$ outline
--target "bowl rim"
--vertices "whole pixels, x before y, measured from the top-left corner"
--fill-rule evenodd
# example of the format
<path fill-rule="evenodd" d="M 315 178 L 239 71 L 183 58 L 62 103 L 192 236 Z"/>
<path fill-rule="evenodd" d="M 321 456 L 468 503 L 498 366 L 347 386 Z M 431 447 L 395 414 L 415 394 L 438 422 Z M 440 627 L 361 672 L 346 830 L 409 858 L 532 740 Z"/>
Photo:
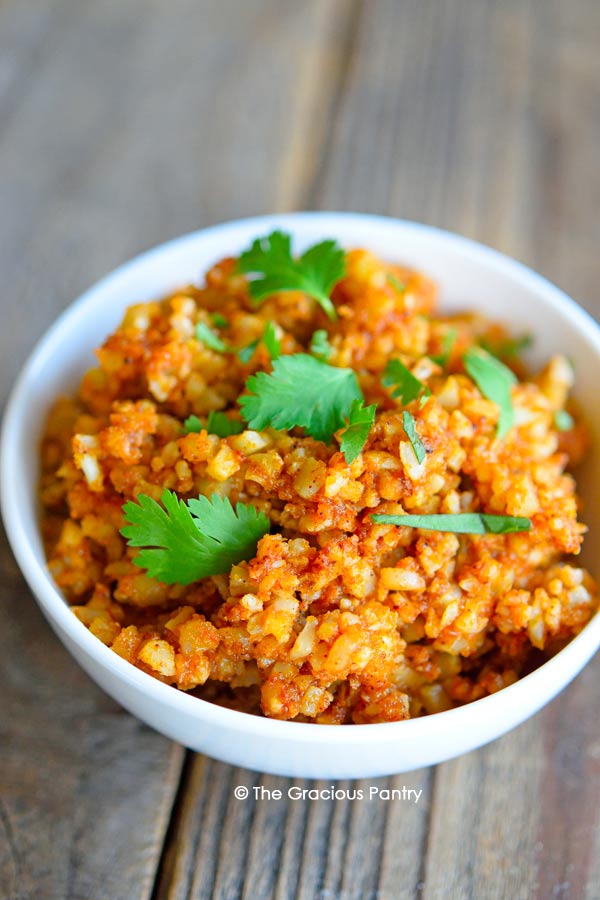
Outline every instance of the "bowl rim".
<path fill-rule="evenodd" d="M 290 739 L 304 743 L 360 745 L 378 738 L 387 741 L 394 738 L 426 739 L 446 730 L 466 726 L 471 718 L 485 711 L 492 716 L 528 689 L 544 698 L 537 708 L 552 698 L 556 692 L 548 693 L 547 686 L 569 660 L 572 664 L 578 657 L 588 661 L 600 644 L 600 612 L 595 614 L 578 635 L 553 657 L 532 672 L 499 691 L 459 707 L 418 718 L 392 722 L 354 725 L 350 728 L 272 719 L 219 706 L 160 682 L 120 657 L 93 635 L 73 613 L 27 538 L 23 504 L 19 503 L 18 483 L 11 476 L 25 417 L 24 402 L 35 382 L 36 372 L 69 319 L 83 315 L 96 298 L 131 271 L 176 248 L 249 228 L 256 229 L 257 235 L 266 229 L 278 227 L 293 231 L 297 222 L 312 222 L 323 226 L 323 235 L 339 221 L 363 229 L 371 224 L 419 232 L 448 247 L 462 257 L 483 262 L 486 267 L 521 283 L 542 297 L 547 305 L 570 319 L 578 331 L 584 331 L 600 356 L 600 325 L 567 294 L 544 277 L 517 260 L 472 239 L 431 225 L 388 216 L 352 212 L 302 211 L 256 216 L 227 221 L 180 236 L 141 253 L 111 271 L 69 304 L 40 338 L 27 358 L 12 388 L 6 405 L 0 439 L 0 500 L 5 529 L 16 560 L 42 612 L 57 629 L 60 637 L 64 635 L 103 668 L 147 698 L 208 726 L 223 727 L 271 739 Z"/>

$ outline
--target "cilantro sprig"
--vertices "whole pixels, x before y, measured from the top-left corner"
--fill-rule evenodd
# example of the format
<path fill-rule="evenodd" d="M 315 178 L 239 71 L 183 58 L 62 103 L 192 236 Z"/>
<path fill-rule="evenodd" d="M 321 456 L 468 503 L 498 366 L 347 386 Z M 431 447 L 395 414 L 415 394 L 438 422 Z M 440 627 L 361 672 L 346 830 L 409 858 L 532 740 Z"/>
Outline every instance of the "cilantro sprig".
<path fill-rule="evenodd" d="M 273 321 L 268 321 L 263 332 L 262 340 L 272 360 L 276 360 L 281 354 L 281 345 L 276 325 Z"/>
<path fill-rule="evenodd" d="M 403 294 L 406 292 L 406 285 L 399 280 L 393 273 L 387 273 L 387 281 L 398 293 Z"/>
<path fill-rule="evenodd" d="M 243 364 L 247 364 L 249 362 L 261 341 L 261 338 L 257 338 L 251 342 L 247 345 L 241 348 L 236 352 L 240 360 Z"/>
<path fill-rule="evenodd" d="M 405 405 L 422 396 L 426 397 L 430 396 L 430 392 L 429 388 L 413 375 L 410 371 L 399 359 L 393 358 L 387 364 L 382 379 L 382 384 L 386 387 L 392 388 L 392 397 L 397 398 Z"/>
<path fill-rule="evenodd" d="M 249 276 L 249 291 L 253 300 L 258 303 L 276 293 L 288 291 L 302 291 L 315 299 L 331 320 L 338 317 L 330 297 L 331 288 L 345 275 L 345 253 L 335 240 L 326 240 L 311 247 L 299 257 L 293 258 L 291 250 L 291 235 L 277 230 L 266 236 L 256 239 L 249 248 L 240 255 L 238 262 L 238 271 Z"/>
<path fill-rule="evenodd" d="M 273 362 L 273 370 L 271 374 L 259 372 L 249 378 L 246 385 L 249 394 L 241 396 L 239 401 L 243 417 L 253 429 L 260 430 L 268 427 L 287 431 L 297 426 L 303 427 L 311 436 L 320 441 L 329 442 L 336 431 L 345 426 L 351 412 L 354 401 L 363 399 L 354 370 L 330 366 L 306 354 L 300 353 L 282 356 Z"/>
<path fill-rule="evenodd" d="M 442 341 L 442 352 L 436 355 L 432 355 L 430 358 L 443 368 L 447 365 L 458 336 L 457 328 L 451 327 L 446 333 Z"/>
<path fill-rule="evenodd" d="M 483 395 L 498 406 L 500 411 L 496 434 L 498 438 L 504 437 L 514 424 L 515 415 L 511 397 L 511 389 L 517 383 L 517 379 L 513 372 L 496 358 L 483 349 L 472 347 L 464 354 L 463 359 L 466 371 L 476 384 Z"/>
<path fill-rule="evenodd" d="M 365 444 L 374 421 L 376 409 L 376 404 L 365 407 L 361 400 L 355 400 L 350 410 L 348 425 L 341 438 L 340 447 L 347 463 L 351 464 L 359 455 Z"/>
<path fill-rule="evenodd" d="M 199 433 L 203 430 L 209 430 L 202 423 L 200 419 L 196 415 L 192 414 L 186 418 L 183 424 L 183 429 L 185 435 L 192 433 Z"/>
<path fill-rule="evenodd" d="M 209 411 L 206 425 L 203 425 L 200 419 L 195 415 L 190 415 L 184 422 L 184 434 L 199 433 L 204 429 L 210 434 L 214 434 L 220 437 L 227 437 L 233 435 L 240 434 L 244 429 L 244 423 L 237 420 L 232 419 L 224 413 L 219 411 Z"/>
<path fill-rule="evenodd" d="M 480 513 L 460 513 L 458 514 L 440 514 L 420 515 L 416 514 L 398 515 L 372 514 L 371 519 L 377 523 L 411 527 L 420 529 L 477 535 L 484 534 L 502 534 L 529 531 L 532 525 L 530 518 Z"/>
<path fill-rule="evenodd" d="M 216 352 L 221 353 L 226 353 L 229 349 L 226 343 L 207 325 L 203 322 L 199 322 L 196 326 L 195 334 L 197 340 Z"/>
<path fill-rule="evenodd" d="M 266 324 L 262 335 L 237 351 L 237 354 L 242 363 L 247 364 L 262 341 L 269 354 L 272 360 L 278 358 L 281 352 L 281 344 L 275 323 L 269 320 Z"/>
<path fill-rule="evenodd" d="M 333 348 L 329 342 L 327 332 L 323 329 L 318 329 L 313 334 L 311 338 L 310 349 L 311 354 L 323 362 L 328 362 L 333 352 Z"/>
<path fill-rule="evenodd" d="M 514 358 L 527 349 L 533 344 L 533 335 L 526 334 L 521 337 L 513 339 L 509 338 L 501 340 L 491 340 L 485 337 L 481 338 L 479 342 L 480 346 L 489 353 L 498 358 Z"/>
<path fill-rule="evenodd" d="M 426 456 L 426 449 L 417 431 L 416 423 L 414 418 L 410 412 L 405 410 L 403 413 L 403 426 L 407 436 L 411 444 L 418 463 L 421 464 L 424 460 Z"/>
<path fill-rule="evenodd" d="M 206 429 L 209 434 L 214 434 L 222 438 L 239 434 L 245 429 L 244 423 L 238 420 L 232 419 L 225 413 L 218 411 L 210 411 L 208 415 Z"/>
<path fill-rule="evenodd" d="M 165 490 L 161 497 L 161 505 L 145 494 L 138 495 L 137 502 L 129 501 L 123 507 L 126 523 L 121 533 L 128 541 L 129 547 L 142 548 L 134 559 L 136 565 L 146 570 L 149 576 L 165 583 L 186 585 L 210 576 L 228 572 L 234 564 L 254 558 L 258 541 L 269 531 L 270 522 L 267 516 L 252 506 L 238 503 L 234 509 L 229 500 L 214 494 L 209 498 L 203 496 L 184 502 L 173 491 Z"/>
<path fill-rule="evenodd" d="M 575 423 L 573 418 L 570 413 L 563 409 L 561 409 L 554 412 L 553 417 L 553 422 L 554 426 L 558 431 L 563 432 L 569 431 L 574 428 Z"/>

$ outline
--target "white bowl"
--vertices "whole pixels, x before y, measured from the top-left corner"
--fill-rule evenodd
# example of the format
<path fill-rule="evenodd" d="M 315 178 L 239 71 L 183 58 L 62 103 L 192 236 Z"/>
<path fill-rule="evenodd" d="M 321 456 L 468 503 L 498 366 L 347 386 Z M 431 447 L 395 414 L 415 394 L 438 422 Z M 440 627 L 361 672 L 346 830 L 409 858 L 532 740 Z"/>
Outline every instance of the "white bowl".
<path fill-rule="evenodd" d="M 576 395 L 585 410 L 593 435 L 594 455 L 600 446 L 600 406 L 596 400 L 600 374 L 600 328 L 580 307 L 554 286 L 520 264 L 488 248 L 452 234 L 418 224 L 368 215 L 327 213 L 298 213 L 235 221 L 186 236 L 145 253 L 109 275 L 70 306 L 35 348 L 14 388 L 6 411 L 1 444 L 2 514 L 14 554 L 42 610 L 57 635 L 87 673 L 120 704 L 149 725 L 182 744 L 226 762 L 269 773 L 330 779 L 381 776 L 438 763 L 487 743 L 516 726 L 553 698 L 583 667 L 600 645 L 600 616 L 596 615 L 578 636 L 551 660 L 513 685 L 469 705 L 427 717 L 393 723 L 338 727 L 270 720 L 221 708 L 160 683 L 120 658 L 93 636 L 69 609 L 47 571 L 38 524 L 36 489 L 38 477 L 38 442 L 45 415 L 56 394 L 74 389 L 83 373 L 93 362 L 92 351 L 118 324 L 126 305 L 162 296 L 177 287 L 200 279 L 208 267 L 221 257 L 236 254 L 254 238 L 278 227 L 292 232 L 298 249 L 325 237 L 336 237 L 345 247 L 366 246 L 383 257 L 419 268 L 439 282 L 443 310 L 476 309 L 507 324 L 515 333 L 532 332 L 537 340 L 528 357 L 534 365 L 558 350 L 572 358 L 576 371 Z M 587 501 L 586 520 L 589 525 L 585 556 L 592 561 L 600 556 L 600 522 L 597 502 L 599 480 L 592 458 L 580 481 Z"/>

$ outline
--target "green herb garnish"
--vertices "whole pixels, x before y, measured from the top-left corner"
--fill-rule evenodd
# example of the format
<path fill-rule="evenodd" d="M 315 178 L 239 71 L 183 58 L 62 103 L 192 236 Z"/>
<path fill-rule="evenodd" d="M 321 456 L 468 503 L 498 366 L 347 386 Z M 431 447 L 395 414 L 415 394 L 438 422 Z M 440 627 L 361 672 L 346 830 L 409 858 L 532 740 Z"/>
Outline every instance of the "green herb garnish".
<path fill-rule="evenodd" d="M 239 349 L 236 353 L 243 364 L 247 364 L 252 357 L 259 344 L 261 339 L 257 338 L 244 347 Z"/>
<path fill-rule="evenodd" d="M 291 235 L 277 230 L 266 236 L 255 240 L 250 248 L 241 254 L 238 261 L 238 271 L 250 276 L 249 291 L 251 296 L 257 303 L 276 293 L 287 291 L 302 291 L 315 299 L 332 320 L 338 316 L 330 297 L 331 288 L 345 275 L 345 253 L 335 240 L 327 240 L 313 246 L 297 258 L 291 257 Z"/>
<path fill-rule="evenodd" d="M 263 342 L 272 360 L 275 359 L 280 355 L 281 350 L 276 328 L 275 323 L 269 320 L 266 324 L 261 337 L 254 340 L 244 347 L 238 350 L 237 354 L 241 361 L 245 364 L 249 362 L 260 343 Z"/>
<path fill-rule="evenodd" d="M 533 344 L 533 336 L 528 334 L 516 339 L 508 339 L 497 341 L 490 340 L 487 338 L 481 338 L 479 342 L 480 346 L 489 353 L 498 358 L 512 358 L 518 355 Z"/>
<path fill-rule="evenodd" d="M 418 398 L 423 394 L 424 398 L 430 396 L 430 392 L 429 388 L 413 375 L 407 367 L 398 359 L 390 359 L 387 364 L 382 379 L 382 385 L 393 388 L 391 397 L 400 398 L 401 402 L 405 405 Z"/>
<path fill-rule="evenodd" d="M 406 292 L 406 285 L 399 281 L 397 277 L 391 273 L 387 273 L 387 281 L 397 292 L 402 294 Z"/>
<path fill-rule="evenodd" d="M 569 431 L 573 428 L 575 423 L 573 417 L 565 410 L 558 410 L 554 412 L 553 419 L 553 424 L 558 431 L 564 432 Z"/>
<path fill-rule="evenodd" d="M 136 502 L 130 501 L 123 506 L 126 524 L 121 533 L 128 541 L 128 546 L 143 548 L 134 558 L 135 564 L 148 572 L 149 576 L 168 584 L 189 584 L 212 575 L 229 572 L 232 566 L 255 556 L 257 543 L 270 529 L 269 518 L 253 506 L 238 503 L 234 509 L 228 499 L 214 494 L 210 499 L 204 496 L 184 502 L 173 491 L 165 490 L 161 497 L 162 506 L 147 495 L 139 494 Z"/>
<path fill-rule="evenodd" d="M 209 412 L 206 425 L 203 425 L 200 419 L 195 415 L 191 415 L 185 420 L 183 425 L 185 434 L 194 433 L 199 433 L 204 430 L 211 434 L 214 434 L 220 437 L 225 437 L 241 433 L 244 429 L 244 423 L 230 418 L 225 413 L 217 411 Z"/>
<path fill-rule="evenodd" d="M 405 431 L 414 451 L 418 463 L 421 464 L 424 460 L 426 456 L 426 450 L 422 441 L 417 432 L 415 420 L 411 413 L 405 410 L 403 413 L 403 426 Z"/>
<path fill-rule="evenodd" d="M 207 430 L 199 418 L 195 415 L 191 415 L 186 418 L 183 424 L 184 434 L 194 433 L 199 433 L 203 430 Z"/>
<path fill-rule="evenodd" d="M 330 366 L 306 354 L 282 355 L 273 362 L 273 370 L 271 374 L 259 372 L 249 378 L 246 385 L 249 394 L 241 397 L 239 401 L 243 417 L 253 429 L 261 430 L 267 427 L 288 430 L 296 426 L 303 427 L 315 439 L 329 443 L 335 431 L 345 426 L 355 400 L 363 400 L 354 370 Z"/>
<path fill-rule="evenodd" d="M 357 399 L 353 403 L 349 415 L 348 426 L 341 437 L 340 448 L 348 464 L 350 464 L 358 457 L 366 442 L 375 418 L 376 404 L 365 407 L 362 401 Z"/>
<path fill-rule="evenodd" d="M 445 333 L 442 343 L 442 353 L 438 355 L 434 355 L 430 356 L 431 359 L 443 368 L 447 365 L 458 336 L 458 333 L 456 329 L 452 327 Z"/>
<path fill-rule="evenodd" d="M 272 321 L 268 321 L 263 332 L 262 340 L 272 360 L 276 360 L 280 356 L 281 350 L 280 342 L 275 325 Z"/>
<path fill-rule="evenodd" d="M 502 438 L 512 427 L 514 423 L 514 410 L 511 397 L 511 388 L 517 383 L 517 379 L 513 372 L 496 358 L 483 349 L 473 347 L 466 352 L 463 358 L 466 370 L 484 396 L 498 406 L 500 410 L 500 415 L 496 433 L 498 438 Z"/>
<path fill-rule="evenodd" d="M 211 313 L 211 319 L 214 326 L 222 328 L 228 327 L 229 322 L 226 317 L 219 313 Z"/>
<path fill-rule="evenodd" d="M 310 353 L 323 362 L 327 362 L 333 353 L 333 348 L 328 340 L 328 335 L 326 331 L 322 329 L 319 329 L 314 332 L 311 339 L 310 348 Z"/>
<path fill-rule="evenodd" d="M 228 347 L 210 327 L 203 322 L 199 322 L 196 326 L 195 334 L 197 340 L 216 352 L 223 353 L 228 352 Z"/>
<path fill-rule="evenodd" d="M 437 531 L 470 534 L 500 534 L 529 531 L 532 524 L 530 518 L 478 513 L 459 513 L 461 514 L 403 515 L 372 514 L 371 519 L 378 524 L 389 524 Z"/>
<path fill-rule="evenodd" d="M 242 433 L 245 428 L 244 423 L 238 420 L 232 419 L 224 413 L 219 411 L 211 411 L 208 415 L 206 429 L 208 433 L 217 435 L 222 438 Z"/>

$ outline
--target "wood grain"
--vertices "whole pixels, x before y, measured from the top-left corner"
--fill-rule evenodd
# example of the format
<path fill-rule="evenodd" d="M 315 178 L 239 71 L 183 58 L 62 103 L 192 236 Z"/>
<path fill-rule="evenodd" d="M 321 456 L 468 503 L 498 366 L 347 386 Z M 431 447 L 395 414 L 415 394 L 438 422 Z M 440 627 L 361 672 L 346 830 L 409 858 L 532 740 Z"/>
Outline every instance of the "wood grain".
<path fill-rule="evenodd" d="M 0 604 L 3 626 L 0 632 L 2 695 L 0 733 L 0 896 L 8 898 L 59 897 L 95 898 L 100 885 L 108 897 L 119 898 L 147 897 L 151 890 L 156 857 L 160 851 L 179 774 L 183 751 L 125 714 L 97 690 L 51 634 L 28 594 L 4 543 L 0 557 Z"/>
<path fill-rule="evenodd" d="M 101 0 L 56 0 L 56 17 L 49 16 L 43 41 L 19 3 L 12 1 L 0 12 L 0 49 L 10 33 L 7 85 L 14 80 L 15 99 L 5 98 L 12 111 L 3 115 L 0 142 L 0 263 L 10 294 L 3 293 L 4 328 L 0 334 L 0 383 L 5 390 L 27 351 L 61 309 L 99 277 L 139 251 L 174 236 L 220 220 L 267 212 L 292 202 L 290 191 L 301 157 L 318 158 L 324 123 L 318 124 L 320 107 L 330 96 L 318 82 L 320 63 L 331 73 L 336 39 L 331 22 L 345 4 L 311 1 L 300 5 L 271 0 L 199 0 Z M 44 4 L 35 2 L 37 28 L 43 30 Z M 28 59 L 36 74 L 20 80 L 18 73 Z M 312 79 L 319 102 L 308 99 L 305 79 Z M 19 61 L 19 43 L 25 60 Z"/>
<path fill-rule="evenodd" d="M 430 810 L 430 776 L 427 770 L 389 778 L 352 782 L 315 782 L 260 775 L 193 755 L 169 840 L 155 896 L 157 900 L 199 899 L 208 897 L 275 898 L 282 900 L 336 897 L 353 900 L 371 897 L 410 898 L 414 896 Z M 419 799 L 389 801 L 378 795 L 370 797 L 370 790 L 403 790 L 419 791 Z M 341 799 L 310 799 L 309 791 L 329 792 L 333 786 L 346 795 Z M 237 800 L 233 794 L 236 786 L 246 786 L 250 795 L 247 800 Z M 353 790 L 363 799 L 346 799 Z"/>
<path fill-rule="evenodd" d="M 0 385 L 3 396 L 31 342 L 74 295 L 114 265 L 146 246 L 209 222 L 276 209 L 308 207 L 384 212 L 440 225 L 480 239 L 536 266 L 600 317 L 598 249 L 600 245 L 600 5 L 594 0 L 313 0 L 298 5 L 277 0 L 44 0 L 5 0 L 0 9 L 0 262 L 7 289 L 0 300 L 5 319 L 0 334 Z M 2 551 L 0 659 L 3 689 L 0 782 L 0 897 L 112 898 L 288 900 L 409 900 L 515 900 L 600 897 L 600 750 L 597 695 L 598 659 L 541 714 L 489 747 L 431 770 L 340 787 L 408 787 L 424 791 L 419 802 L 288 799 L 289 787 L 328 787 L 249 773 L 179 750 L 120 711 L 91 685 L 48 633 L 5 546 Z M 254 799 L 254 788 L 282 791 L 281 799 Z M 234 800 L 235 785 L 248 786 L 249 800 Z"/>

